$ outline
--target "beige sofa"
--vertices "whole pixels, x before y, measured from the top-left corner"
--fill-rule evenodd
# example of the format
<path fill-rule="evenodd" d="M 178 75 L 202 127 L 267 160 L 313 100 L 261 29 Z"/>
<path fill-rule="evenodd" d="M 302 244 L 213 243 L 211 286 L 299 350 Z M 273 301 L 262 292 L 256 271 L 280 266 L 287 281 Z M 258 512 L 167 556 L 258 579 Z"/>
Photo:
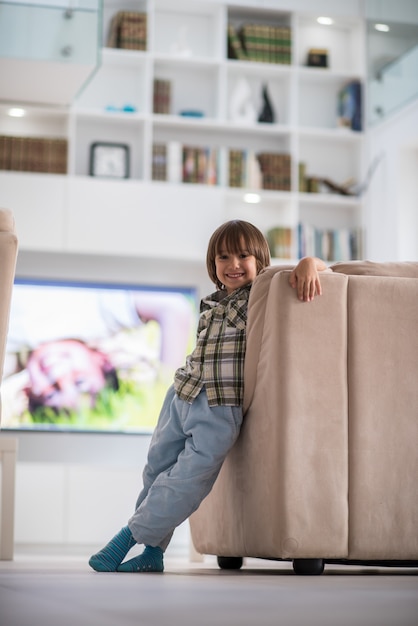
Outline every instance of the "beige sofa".
<path fill-rule="evenodd" d="M 0 208 L 0 383 L 2 378 L 4 365 L 6 343 L 8 330 L 11 299 L 14 279 L 18 245 L 13 214 L 8 210 Z M 15 473 L 17 453 L 17 438 L 0 432 L 0 474 L 1 478 L 0 489 L 0 560 L 12 560 L 14 552 L 14 510 L 15 488 Z M 1 424 L 1 402 L 0 404 L 0 426 Z"/>
<path fill-rule="evenodd" d="M 243 556 L 291 560 L 297 573 L 322 573 L 325 562 L 404 564 L 418 565 L 418 263 L 390 263 L 352 262 L 336 264 L 322 276 L 323 294 L 310 303 L 299 302 L 288 283 L 290 269 L 268 268 L 254 283 L 249 303 L 248 338 L 245 379 L 245 421 L 240 437 L 226 460 L 213 490 L 190 520 L 192 539 L 198 553 L 217 555 L 220 567 L 240 568 Z"/>

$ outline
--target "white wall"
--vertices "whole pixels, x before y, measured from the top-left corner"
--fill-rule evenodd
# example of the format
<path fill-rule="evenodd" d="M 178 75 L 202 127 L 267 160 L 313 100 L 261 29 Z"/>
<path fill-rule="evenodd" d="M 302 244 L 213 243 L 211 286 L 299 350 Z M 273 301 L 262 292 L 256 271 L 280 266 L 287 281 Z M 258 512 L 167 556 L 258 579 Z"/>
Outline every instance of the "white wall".
<path fill-rule="evenodd" d="M 57 433 L 44 434 L 28 433 L 19 437 L 20 452 L 17 470 L 15 544 L 34 544 L 42 546 L 78 546 L 93 550 L 103 545 L 126 523 L 133 512 L 137 495 L 142 485 L 142 472 L 150 440 L 149 436 L 106 435 L 89 435 Z M 170 548 L 171 552 L 187 553 L 189 542 L 188 522 L 176 530 Z"/>
<path fill-rule="evenodd" d="M 368 164 L 372 163 L 375 157 L 380 159 L 367 193 L 366 208 L 366 221 L 365 226 L 367 239 L 366 246 L 368 259 L 379 261 L 418 261 L 418 100 L 416 100 L 392 116 L 369 130 L 367 142 Z"/>

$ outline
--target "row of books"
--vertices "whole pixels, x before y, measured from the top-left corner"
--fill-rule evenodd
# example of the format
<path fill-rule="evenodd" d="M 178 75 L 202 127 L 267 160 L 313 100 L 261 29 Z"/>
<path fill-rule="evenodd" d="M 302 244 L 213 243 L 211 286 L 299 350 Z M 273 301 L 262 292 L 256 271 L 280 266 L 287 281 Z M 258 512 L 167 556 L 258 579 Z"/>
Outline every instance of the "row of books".
<path fill-rule="evenodd" d="M 56 138 L 25 137 L 17 136 L 2 136 L 0 138 L 0 170 L 7 170 L 33 172 L 56 174 L 65 174 L 67 171 L 67 161 L 68 147 L 66 139 Z"/>
<path fill-rule="evenodd" d="M 291 64 L 291 58 L 292 34 L 290 27 L 284 26 L 274 26 L 262 24 L 253 24 L 249 23 L 243 25 L 238 29 L 232 24 L 228 24 L 227 34 L 228 40 L 228 58 L 241 60 L 280 64 Z"/>
<path fill-rule="evenodd" d="M 297 237 L 298 257 L 301 258 L 305 256 L 315 256 L 321 258 L 325 261 L 333 262 L 354 260 L 362 258 L 362 230 L 357 228 L 353 229 L 344 228 L 336 229 L 320 229 L 308 224 L 298 224 Z"/>
<path fill-rule="evenodd" d="M 154 79 L 153 90 L 153 112 L 159 114 L 169 114 L 171 109 L 171 81 L 162 79 Z"/>
<path fill-rule="evenodd" d="M 231 149 L 229 152 L 229 186 L 231 187 L 290 191 L 291 187 L 291 157 L 289 154 L 267 153 L 257 153 L 247 150 L 235 150 Z"/>
<path fill-rule="evenodd" d="M 288 259 L 301 258 L 305 256 L 316 256 L 328 262 L 334 262 L 355 260 L 361 258 L 362 250 L 362 235 L 360 229 L 320 229 L 308 224 L 300 223 L 296 228 L 286 227 L 275 227 L 269 230 L 266 234 L 271 256 L 275 258 Z"/>
<path fill-rule="evenodd" d="M 147 14 L 133 11 L 119 11 L 112 19 L 107 42 L 107 46 L 111 48 L 117 48 L 135 50 L 147 50 Z"/>
<path fill-rule="evenodd" d="M 219 184 L 219 149 L 182 145 L 178 142 L 169 142 L 168 144 L 154 143 L 152 151 L 152 180 L 167 180 L 171 182 L 188 182 L 210 184 Z M 266 153 L 257 153 L 247 150 L 238 150 L 230 149 L 229 154 L 229 170 L 228 183 L 230 187 L 258 189 L 283 190 L 289 191 L 291 187 L 291 158 L 289 154 Z"/>
<path fill-rule="evenodd" d="M 217 185 L 219 181 L 219 153 L 216 148 L 206 147 L 198 147 L 186 145 L 182 145 L 178 142 L 169 142 L 169 144 L 154 143 L 152 151 L 152 180 L 189 183 L 212 185 Z"/>

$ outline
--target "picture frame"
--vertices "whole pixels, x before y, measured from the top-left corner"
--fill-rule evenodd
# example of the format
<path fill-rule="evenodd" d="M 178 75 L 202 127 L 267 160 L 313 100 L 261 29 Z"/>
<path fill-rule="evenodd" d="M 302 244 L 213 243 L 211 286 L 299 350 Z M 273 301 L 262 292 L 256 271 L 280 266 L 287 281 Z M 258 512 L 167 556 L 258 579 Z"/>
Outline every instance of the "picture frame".
<path fill-rule="evenodd" d="M 94 177 L 117 179 L 125 179 L 130 177 L 130 153 L 129 146 L 123 143 L 103 142 L 99 141 L 91 144 L 90 149 L 90 161 L 89 174 Z"/>

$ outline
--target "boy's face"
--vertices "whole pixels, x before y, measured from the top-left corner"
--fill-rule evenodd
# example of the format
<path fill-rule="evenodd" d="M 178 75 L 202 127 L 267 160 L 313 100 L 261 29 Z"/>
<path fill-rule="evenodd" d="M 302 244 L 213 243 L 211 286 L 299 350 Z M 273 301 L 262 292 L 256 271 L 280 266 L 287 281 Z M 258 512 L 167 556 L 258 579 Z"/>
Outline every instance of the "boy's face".
<path fill-rule="evenodd" d="M 257 269 L 256 258 L 247 251 L 243 245 L 241 250 L 236 253 L 232 253 L 221 247 L 221 249 L 215 258 L 216 274 L 218 279 L 225 287 L 228 295 L 235 290 L 252 282 L 257 277 Z"/>

